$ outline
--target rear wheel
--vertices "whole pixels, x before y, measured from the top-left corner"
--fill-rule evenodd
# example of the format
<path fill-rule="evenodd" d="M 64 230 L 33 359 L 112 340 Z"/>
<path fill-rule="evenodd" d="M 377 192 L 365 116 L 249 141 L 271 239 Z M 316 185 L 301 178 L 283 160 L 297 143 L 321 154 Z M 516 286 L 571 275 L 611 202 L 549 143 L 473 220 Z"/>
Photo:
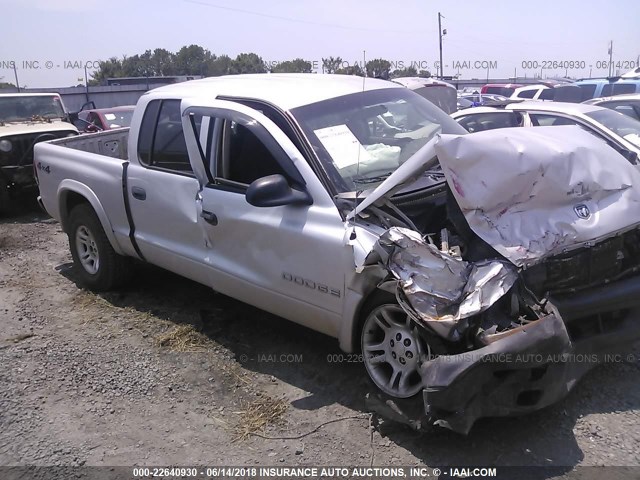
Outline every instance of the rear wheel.
<path fill-rule="evenodd" d="M 87 204 L 82 204 L 73 208 L 69 216 L 68 225 L 68 235 L 71 252 L 76 270 L 82 284 L 93 291 L 103 291 L 113 289 L 125 283 L 129 276 L 131 267 L 130 259 L 117 254 L 111 245 L 93 208 Z"/>
<path fill-rule="evenodd" d="M 361 345 L 365 367 L 370 378 L 381 391 L 394 398 L 410 398 L 417 394 L 423 389 L 422 380 L 418 369 L 422 361 L 432 355 L 429 346 L 420 336 L 416 327 L 402 307 L 398 305 L 393 297 L 389 295 L 384 295 L 368 310 L 361 333 Z"/>

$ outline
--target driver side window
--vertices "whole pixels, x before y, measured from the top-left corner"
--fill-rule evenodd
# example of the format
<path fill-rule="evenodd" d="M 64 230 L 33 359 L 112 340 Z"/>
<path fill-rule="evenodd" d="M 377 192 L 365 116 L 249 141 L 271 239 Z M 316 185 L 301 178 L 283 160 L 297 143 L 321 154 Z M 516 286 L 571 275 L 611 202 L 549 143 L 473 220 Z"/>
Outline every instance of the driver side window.
<path fill-rule="evenodd" d="M 275 174 L 280 174 L 286 177 L 286 173 L 267 146 L 247 127 L 237 122 L 230 120 L 225 120 L 223 126 L 221 148 L 218 157 L 217 178 L 244 185 L 248 185 L 260 178 Z"/>

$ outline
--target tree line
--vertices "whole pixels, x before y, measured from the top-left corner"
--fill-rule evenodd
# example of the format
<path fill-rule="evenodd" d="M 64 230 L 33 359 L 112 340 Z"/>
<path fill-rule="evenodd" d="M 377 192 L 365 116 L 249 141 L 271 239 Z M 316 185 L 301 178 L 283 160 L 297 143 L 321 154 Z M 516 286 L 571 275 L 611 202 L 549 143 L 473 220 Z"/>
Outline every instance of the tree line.
<path fill-rule="evenodd" d="M 94 85 L 105 84 L 107 78 L 124 77 L 144 77 L 186 75 L 218 76 L 230 74 L 253 73 L 311 73 L 317 66 L 306 60 L 300 58 L 279 62 L 265 62 L 257 53 L 242 53 L 233 58 L 226 55 L 217 55 L 198 45 L 184 46 L 175 53 L 159 48 L 131 56 L 113 57 L 99 63 L 99 69 L 91 74 L 90 84 Z M 321 69 L 323 73 L 330 73 L 365 76 L 387 79 L 408 76 L 431 77 L 430 71 L 418 70 L 412 66 L 392 70 L 392 63 L 382 58 L 370 60 L 363 66 L 357 63 L 351 64 L 340 57 L 322 58 Z"/>

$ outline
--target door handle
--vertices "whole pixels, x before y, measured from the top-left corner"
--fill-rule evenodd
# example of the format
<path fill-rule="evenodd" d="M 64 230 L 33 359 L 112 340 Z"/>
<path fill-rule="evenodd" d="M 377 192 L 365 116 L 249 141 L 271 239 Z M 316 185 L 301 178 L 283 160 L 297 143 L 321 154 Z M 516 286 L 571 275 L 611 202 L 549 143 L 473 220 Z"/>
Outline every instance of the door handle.
<path fill-rule="evenodd" d="M 200 216 L 208 223 L 214 226 L 218 225 L 218 219 L 216 215 L 212 212 L 207 211 L 203 210 Z"/>
<path fill-rule="evenodd" d="M 132 193 L 133 197 L 139 200 L 145 200 L 146 198 L 146 192 L 143 188 L 134 186 L 133 188 L 132 186 Z"/>

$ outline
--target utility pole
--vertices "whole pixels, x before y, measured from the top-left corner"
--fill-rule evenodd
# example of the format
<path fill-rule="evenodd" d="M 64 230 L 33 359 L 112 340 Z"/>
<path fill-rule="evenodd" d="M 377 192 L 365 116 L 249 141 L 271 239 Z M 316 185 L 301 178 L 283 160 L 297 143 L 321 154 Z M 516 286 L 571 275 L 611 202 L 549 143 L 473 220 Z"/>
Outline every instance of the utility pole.
<path fill-rule="evenodd" d="M 13 68 L 15 77 L 16 85 L 19 94 L 21 91 L 19 83 L 17 71 L 15 61 L 11 63 L 13 63 Z"/>
<path fill-rule="evenodd" d="M 611 39 L 608 52 L 609 54 L 609 72 L 608 76 L 611 77 L 612 75 L 613 61 L 612 63 L 613 46 L 613 42 Z"/>
<path fill-rule="evenodd" d="M 442 43 L 442 39 L 444 35 L 446 35 L 447 31 L 446 29 L 442 30 L 441 19 L 444 18 L 441 14 L 442 13 L 438 12 L 439 37 L 439 47 L 440 69 L 440 79 L 443 79 L 443 66 Z"/>
<path fill-rule="evenodd" d="M 87 66 L 85 61 L 84 69 L 85 87 L 85 93 L 86 101 L 88 104 L 89 100 L 89 88 L 88 83 Z"/>

